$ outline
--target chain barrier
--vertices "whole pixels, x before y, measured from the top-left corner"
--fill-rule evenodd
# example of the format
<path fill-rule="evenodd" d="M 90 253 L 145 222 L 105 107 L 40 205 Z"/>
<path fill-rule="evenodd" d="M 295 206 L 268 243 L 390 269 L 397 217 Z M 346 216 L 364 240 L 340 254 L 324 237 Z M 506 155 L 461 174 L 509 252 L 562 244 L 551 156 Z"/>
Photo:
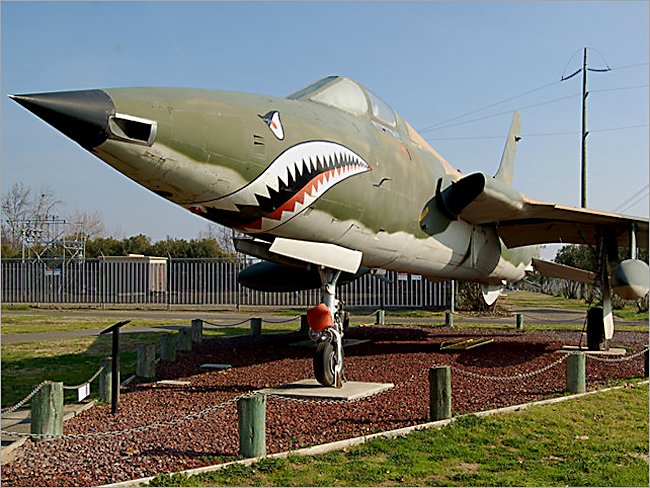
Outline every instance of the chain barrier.
<path fill-rule="evenodd" d="M 572 322 L 578 323 L 586 319 L 586 315 L 576 318 L 558 320 L 541 318 L 526 314 L 519 314 L 532 320 L 548 323 L 574 323 Z"/>
<path fill-rule="evenodd" d="M 87 439 L 117 436 L 144 432 L 155 429 L 174 426 L 183 422 L 196 419 L 204 416 L 210 413 L 226 407 L 231 404 L 236 403 L 239 399 L 254 395 L 251 393 L 246 393 L 200 411 L 192 413 L 180 418 L 168 421 L 149 424 L 138 427 L 130 428 L 117 431 L 113 431 L 79 434 L 69 434 L 59 435 L 22 433 L 5 431 L 1 431 L 2 435 L 14 437 L 27 437 L 42 440 L 71 439 Z"/>
<path fill-rule="evenodd" d="M 280 324 L 292 322 L 296 320 L 300 319 L 300 315 L 299 315 L 289 319 L 278 320 L 264 319 L 261 320 L 265 323 L 276 324 Z"/>
<path fill-rule="evenodd" d="M 101 366 L 91 378 L 84 382 L 78 385 L 70 386 L 63 385 L 63 389 L 66 390 L 76 390 L 87 384 L 88 384 L 95 380 L 101 373 L 104 370 L 105 366 Z"/>
<path fill-rule="evenodd" d="M 38 385 L 22 400 L 17 403 L 11 407 L 6 408 L 1 411 L 1 415 L 6 415 L 15 412 L 19 408 L 28 402 L 36 393 L 42 389 L 45 385 L 53 383 L 53 382 L 49 380 L 45 380 Z"/>
<path fill-rule="evenodd" d="M 384 310 L 385 309 L 377 309 L 372 312 L 368 314 L 357 315 L 360 317 L 369 317 L 374 316 L 378 313 L 377 312 Z"/>
<path fill-rule="evenodd" d="M 243 320 L 243 321 L 231 324 L 220 324 L 208 321 L 201 319 L 203 323 L 209 325 L 209 326 L 220 327 L 232 327 L 244 324 L 245 323 L 250 321 L 250 319 L 251 318 Z"/>
<path fill-rule="evenodd" d="M 549 370 L 565 361 L 571 354 L 566 354 L 559 359 L 535 371 L 525 373 L 521 373 L 511 376 L 494 376 L 486 375 L 462 369 L 455 366 L 449 366 L 452 370 L 468 376 L 487 380 L 504 381 L 510 381 L 528 378 L 538 375 Z"/>
<path fill-rule="evenodd" d="M 636 353 L 629 356 L 625 356 L 620 358 L 605 358 L 589 354 L 585 354 L 589 358 L 600 362 L 611 363 L 615 363 L 627 361 L 634 359 L 646 353 L 650 349 L 647 347 L 641 351 Z"/>

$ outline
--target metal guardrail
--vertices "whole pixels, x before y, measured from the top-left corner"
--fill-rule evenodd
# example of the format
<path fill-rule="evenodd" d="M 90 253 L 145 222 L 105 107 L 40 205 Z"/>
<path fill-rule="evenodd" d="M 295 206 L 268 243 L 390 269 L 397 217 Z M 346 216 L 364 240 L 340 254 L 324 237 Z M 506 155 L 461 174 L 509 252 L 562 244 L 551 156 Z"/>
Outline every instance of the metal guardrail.
<path fill-rule="evenodd" d="M 115 305 L 126 304 L 169 306 L 176 305 L 237 305 L 310 306 L 319 301 L 320 290 L 282 293 L 261 292 L 245 288 L 236 281 L 238 273 L 253 262 L 245 258 L 217 259 L 115 258 L 68 261 L 64 264 L 39 261 L 2 260 L 1 295 L 2 303 Z M 447 305 L 449 298 L 449 282 L 432 283 L 419 275 L 388 272 L 385 281 L 366 275 L 340 288 L 341 298 L 348 306 L 393 307 L 438 307 Z"/>

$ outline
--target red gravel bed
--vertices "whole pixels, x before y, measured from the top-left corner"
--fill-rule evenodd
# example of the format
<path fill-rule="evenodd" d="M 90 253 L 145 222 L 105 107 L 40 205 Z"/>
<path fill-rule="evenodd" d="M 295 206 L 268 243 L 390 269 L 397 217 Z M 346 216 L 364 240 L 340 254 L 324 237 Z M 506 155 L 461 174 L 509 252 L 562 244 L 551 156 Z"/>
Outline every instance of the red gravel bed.
<path fill-rule="evenodd" d="M 333 405 L 317 401 L 309 403 L 269 398 L 267 404 L 267 452 L 273 453 L 427 422 L 428 410 L 428 368 L 443 364 L 491 376 L 509 376 L 539 370 L 563 356 L 554 352 L 564 344 L 576 344 L 580 336 L 575 332 L 518 332 L 503 330 L 457 330 L 446 328 L 366 327 L 352 329 L 347 336 L 372 341 L 346 349 L 346 375 L 350 381 L 393 382 L 397 387 L 368 399 Z M 209 408 L 253 390 L 312 377 L 312 350 L 286 346 L 305 337 L 293 335 L 266 336 L 257 342 L 247 337 L 209 340 L 195 346 L 193 352 L 182 355 L 176 363 L 158 365 L 158 379 L 190 380 L 191 386 L 134 384 L 122 390 L 118 415 L 112 417 L 109 405 L 98 405 L 65 423 L 65 434 L 112 432 L 171 421 Z M 236 405 L 231 403 L 197 418 L 172 425 L 120 435 L 25 443 L 21 458 L 2 467 L 2 483 L 6 486 L 90 486 L 132 479 L 219 463 L 234 459 L 238 451 Z M 561 394 L 565 387 L 565 362 L 540 374 L 523 380 L 505 381 L 481 379 L 452 371 L 453 412 L 461 414 L 528 402 Z M 595 388 L 614 378 L 627 378 L 643 375 L 643 355 L 633 360 L 613 363 L 587 359 L 587 388 Z M 468 351 L 441 354 L 438 347 L 442 341 L 477 336 L 494 338 L 494 343 Z M 616 332 L 612 345 L 625 347 L 631 352 L 641 351 L 648 340 L 647 332 Z M 230 363 L 234 368 L 221 372 L 201 370 L 202 363 Z"/>

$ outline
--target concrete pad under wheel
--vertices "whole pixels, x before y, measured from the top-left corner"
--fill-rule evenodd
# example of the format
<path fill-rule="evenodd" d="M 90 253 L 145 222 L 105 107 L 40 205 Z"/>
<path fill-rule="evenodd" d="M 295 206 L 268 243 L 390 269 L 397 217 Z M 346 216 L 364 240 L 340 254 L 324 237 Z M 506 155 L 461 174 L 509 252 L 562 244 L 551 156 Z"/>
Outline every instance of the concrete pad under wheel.
<path fill-rule="evenodd" d="M 620 348 L 611 348 L 605 351 L 590 350 L 585 346 L 570 346 L 564 346 L 560 349 L 554 352 L 559 353 L 582 352 L 592 355 L 617 356 L 623 356 L 627 354 L 626 349 Z"/>
<path fill-rule="evenodd" d="M 273 388 L 267 388 L 259 391 L 258 393 L 273 394 L 297 398 L 312 398 L 349 401 L 367 397 L 380 393 L 394 387 L 392 383 L 347 382 L 344 383 L 342 388 L 325 387 L 321 385 L 314 379 L 307 379 Z"/>

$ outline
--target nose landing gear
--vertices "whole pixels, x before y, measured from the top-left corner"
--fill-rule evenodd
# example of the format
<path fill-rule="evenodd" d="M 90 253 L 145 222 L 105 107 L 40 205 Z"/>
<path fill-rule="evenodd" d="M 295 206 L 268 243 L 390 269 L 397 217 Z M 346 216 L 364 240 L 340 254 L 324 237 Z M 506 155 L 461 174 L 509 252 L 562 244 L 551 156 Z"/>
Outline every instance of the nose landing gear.
<path fill-rule="evenodd" d="M 344 332 L 343 315 L 341 303 L 336 297 L 336 284 L 341 272 L 330 268 L 320 267 L 319 272 L 322 284 L 321 291 L 321 304 L 309 311 L 307 315 L 310 328 L 309 334 L 311 339 L 317 343 L 316 351 L 313 362 L 315 378 L 322 386 L 341 388 L 345 380 L 344 374 L 343 339 Z"/>

